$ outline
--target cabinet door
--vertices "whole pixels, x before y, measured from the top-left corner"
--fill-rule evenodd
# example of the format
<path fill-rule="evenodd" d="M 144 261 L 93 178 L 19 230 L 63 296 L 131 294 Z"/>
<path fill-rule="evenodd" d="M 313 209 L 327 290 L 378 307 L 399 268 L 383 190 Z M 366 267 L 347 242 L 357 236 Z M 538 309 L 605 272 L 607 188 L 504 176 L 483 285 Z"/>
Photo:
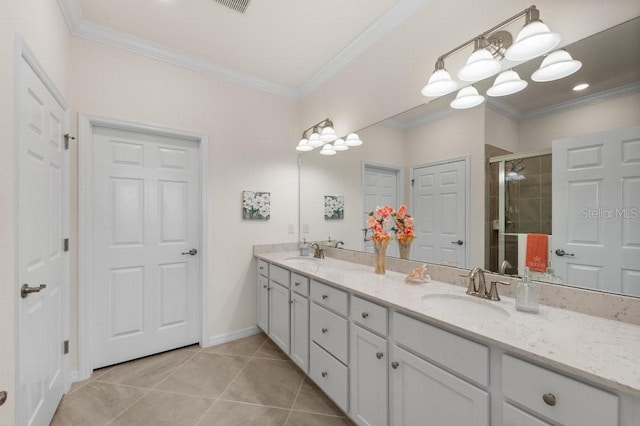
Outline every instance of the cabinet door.
<path fill-rule="evenodd" d="M 291 296 L 291 313 L 290 311 L 291 325 L 290 329 L 291 337 L 291 359 L 306 373 L 308 373 L 309 349 L 309 303 L 308 299 L 292 291 Z"/>
<path fill-rule="evenodd" d="M 352 417 L 359 425 L 388 425 L 388 357 L 386 340 L 352 323 L 351 328 L 351 362 L 350 366 L 351 412 Z"/>
<path fill-rule="evenodd" d="M 279 345 L 282 350 L 288 355 L 290 351 L 290 308 L 289 304 L 290 296 L 290 290 L 270 280 L 269 291 L 269 335 L 274 342 Z"/>
<path fill-rule="evenodd" d="M 262 275 L 258 275 L 257 299 L 257 324 L 265 333 L 269 332 L 268 322 L 269 318 L 269 302 L 268 279 Z"/>
<path fill-rule="evenodd" d="M 490 399 L 488 393 L 449 373 L 424 360 L 419 358 L 404 350 L 394 346 L 392 355 L 390 359 L 392 369 L 390 369 L 391 391 L 391 423 L 395 426 L 405 425 L 472 426 L 489 426 Z"/>

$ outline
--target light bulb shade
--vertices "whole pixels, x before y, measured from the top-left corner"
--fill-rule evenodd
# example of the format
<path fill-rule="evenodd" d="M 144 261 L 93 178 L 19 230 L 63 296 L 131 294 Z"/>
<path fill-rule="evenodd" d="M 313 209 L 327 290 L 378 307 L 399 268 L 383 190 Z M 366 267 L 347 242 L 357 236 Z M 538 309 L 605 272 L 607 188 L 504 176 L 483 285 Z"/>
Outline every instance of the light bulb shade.
<path fill-rule="evenodd" d="M 478 94 L 477 90 L 472 86 L 468 86 L 461 89 L 458 93 L 456 97 L 450 104 L 451 107 L 455 109 L 465 109 L 472 108 L 479 105 L 483 103 L 485 99 L 484 96 Z"/>
<path fill-rule="evenodd" d="M 424 96 L 435 97 L 443 96 L 456 90 L 457 84 L 451 77 L 447 71 L 443 69 L 438 69 L 432 74 L 427 83 L 423 88 L 421 92 Z"/>
<path fill-rule="evenodd" d="M 320 152 L 320 154 L 325 155 L 335 155 L 336 153 L 336 152 L 331 144 L 325 144 Z"/>
<path fill-rule="evenodd" d="M 296 148 L 297 151 L 305 152 L 310 151 L 314 149 L 315 148 L 311 146 L 306 138 L 302 138 L 304 139 L 301 139 Z"/>
<path fill-rule="evenodd" d="M 491 76 L 498 72 L 501 68 L 501 65 L 486 48 L 480 48 L 472 53 L 468 59 L 464 67 L 457 74 L 458 78 L 465 81 L 475 82 Z"/>
<path fill-rule="evenodd" d="M 581 68 L 582 64 L 579 60 L 574 60 L 566 50 L 558 50 L 551 53 L 545 57 L 539 69 L 532 74 L 532 80 L 539 82 L 545 82 L 552 81 L 566 77 L 576 72 Z"/>
<path fill-rule="evenodd" d="M 528 82 L 521 79 L 516 71 L 508 70 L 499 74 L 492 87 L 487 90 L 487 95 L 494 97 L 504 96 L 516 93 L 526 88 L 528 84 Z"/>
<path fill-rule="evenodd" d="M 320 138 L 320 136 L 317 132 L 313 132 L 310 137 L 308 141 L 309 145 L 315 148 L 324 145 L 324 143 Z"/>
<path fill-rule="evenodd" d="M 362 145 L 363 143 L 362 141 L 356 133 L 352 133 L 347 136 L 345 143 L 348 147 L 354 147 Z"/>
<path fill-rule="evenodd" d="M 547 26 L 543 22 L 536 20 L 524 26 L 517 36 L 515 42 L 506 50 L 505 55 L 507 59 L 515 61 L 520 61 L 532 59 L 550 51 L 558 45 L 560 41 L 560 35 L 556 33 L 551 32 Z"/>
<path fill-rule="evenodd" d="M 349 149 L 349 146 L 347 146 L 345 140 L 341 138 L 338 138 L 333 144 L 333 149 L 336 151 L 345 151 Z"/>
<path fill-rule="evenodd" d="M 334 130 L 331 126 L 325 126 L 322 130 L 320 135 L 320 139 L 324 142 L 332 142 L 336 140 L 338 138 Z"/>

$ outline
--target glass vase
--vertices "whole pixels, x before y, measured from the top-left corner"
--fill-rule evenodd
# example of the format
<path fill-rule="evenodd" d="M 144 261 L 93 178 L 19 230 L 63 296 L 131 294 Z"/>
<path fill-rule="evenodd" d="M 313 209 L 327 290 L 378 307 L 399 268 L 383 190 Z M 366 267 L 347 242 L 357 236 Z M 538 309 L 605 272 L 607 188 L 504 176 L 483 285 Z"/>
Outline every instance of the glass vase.
<path fill-rule="evenodd" d="M 399 241 L 398 239 L 399 255 L 401 259 L 409 259 L 410 252 L 412 241 L 413 240 L 403 241 Z"/>
<path fill-rule="evenodd" d="M 377 274 L 385 274 L 386 272 L 385 266 L 386 260 L 386 250 L 389 243 L 389 239 L 385 239 L 380 241 L 373 241 L 375 268 L 374 272 Z"/>

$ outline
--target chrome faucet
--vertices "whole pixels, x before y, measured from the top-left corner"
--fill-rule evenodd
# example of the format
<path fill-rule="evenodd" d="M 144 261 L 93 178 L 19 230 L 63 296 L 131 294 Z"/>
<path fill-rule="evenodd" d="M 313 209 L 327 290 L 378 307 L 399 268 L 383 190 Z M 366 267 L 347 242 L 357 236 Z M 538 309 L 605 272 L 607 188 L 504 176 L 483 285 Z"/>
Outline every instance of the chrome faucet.
<path fill-rule="evenodd" d="M 499 272 L 501 275 L 505 275 L 507 269 L 513 268 L 512 267 L 512 266 L 508 260 L 504 260 L 501 264 L 499 268 Z"/>
<path fill-rule="evenodd" d="M 335 243 L 334 248 L 344 248 L 342 247 L 338 247 L 340 246 L 344 246 L 344 242 L 340 240 Z"/>
<path fill-rule="evenodd" d="M 311 244 L 309 247 L 314 249 L 314 253 L 313 257 L 316 258 L 320 259 L 324 259 L 324 250 L 321 248 L 320 247 L 317 242 L 315 242 Z"/>

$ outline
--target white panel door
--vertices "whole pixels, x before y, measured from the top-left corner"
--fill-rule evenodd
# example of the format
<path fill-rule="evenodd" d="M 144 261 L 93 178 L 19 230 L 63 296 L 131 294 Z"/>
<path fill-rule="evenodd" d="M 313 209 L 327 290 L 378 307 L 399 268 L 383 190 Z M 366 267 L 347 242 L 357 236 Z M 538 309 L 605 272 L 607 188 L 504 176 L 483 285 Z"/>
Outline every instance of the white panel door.
<path fill-rule="evenodd" d="M 28 425 L 48 425 L 64 392 L 63 325 L 65 285 L 62 281 L 68 256 L 63 252 L 63 221 L 68 207 L 63 203 L 65 166 L 63 140 L 63 109 L 25 61 L 21 57 L 19 74 L 18 113 L 18 195 L 17 217 L 18 227 L 18 286 L 27 285 L 41 290 L 19 298 L 18 339 L 18 423 Z"/>
<path fill-rule="evenodd" d="M 564 282 L 576 283 L 580 286 L 640 296 L 640 125 L 583 136 L 553 141 L 552 155 L 553 173 L 553 244 L 551 257 L 557 274 L 562 277 Z"/>
<path fill-rule="evenodd" d="M 395 209 L 399 207 L 398 185 L 399 177 L 399 170 L 380 166 L 365 165 L 363 180 L 364 207 L 363 218 L 363 230 L 366 226 L 369 217 L 369 213 L 375 210 L 379 206 L 389 205 Z M 399 257 L 399 252 L 396 243 L 394 242 L 387 247 L 387 256 Z M 373 246 L 370 239 L 370 232 L 363 243 L 364 245 L 363 250 L 368 253 L 373 253 Z"/>
<path fill-rule="evenodd" d="M 467 181 L 465 160 L 413 168 L 413 210 L 416 238 L 413 243 L 412 259 L 435 263 L 439 263 L 464 267 L 466 263 L 465 237 L 466 233 L 466 187 Z"/>
<path fill-rule="evenodd" d="M 200 250 L 200 194 L 198 146 L 195 142 L 136 132 L 95 127 L 93 131 L 94 150 L 93 167 L 93 275 L 92 279 L 93 337 L 92 346 L 93 368 L 104 366 L 195 343 L 199 340 L 200 325 L 198 304 L 200 276 L 199 253 L 189 254 L 190 250 Z"/>

